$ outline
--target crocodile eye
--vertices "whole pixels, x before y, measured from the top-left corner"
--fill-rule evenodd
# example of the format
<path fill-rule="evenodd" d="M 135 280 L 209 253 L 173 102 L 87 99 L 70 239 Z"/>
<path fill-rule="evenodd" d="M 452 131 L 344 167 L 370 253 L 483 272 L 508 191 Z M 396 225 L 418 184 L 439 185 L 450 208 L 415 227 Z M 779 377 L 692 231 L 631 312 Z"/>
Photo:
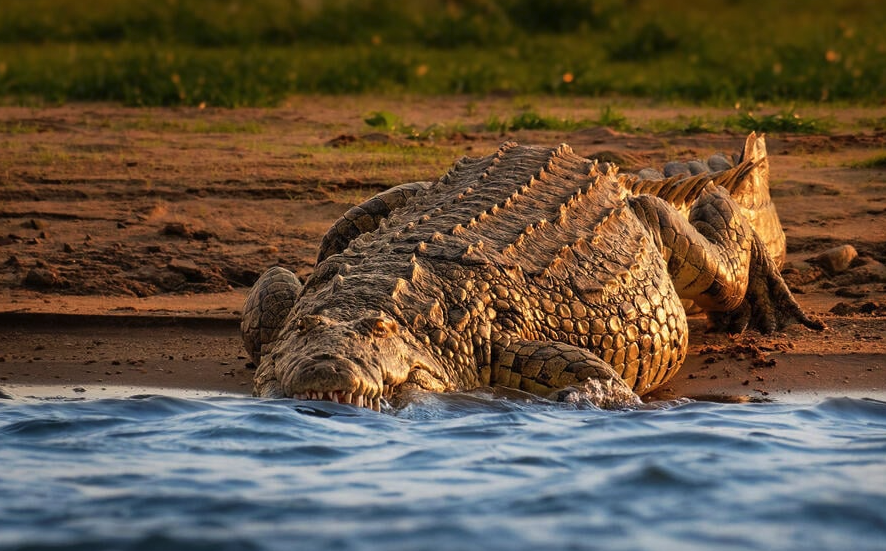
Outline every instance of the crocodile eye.
<path fill-rule="evenodd" d="M 305 316 L 297 320 L 295 326 L 296 331 L 302 333 L 310 330 L 320 324 L 320 318 L 317 316 L 308 315 L 310 316 Z"/>
<path fill-rule="evenodd" d="M 396 322 L 392 320 L 384 318 L 375 318 L 373 319 L 367 320 L 370 331 L 373 336 L 382 338 L 390 336 L 398 331 L 398 326 Z"/>

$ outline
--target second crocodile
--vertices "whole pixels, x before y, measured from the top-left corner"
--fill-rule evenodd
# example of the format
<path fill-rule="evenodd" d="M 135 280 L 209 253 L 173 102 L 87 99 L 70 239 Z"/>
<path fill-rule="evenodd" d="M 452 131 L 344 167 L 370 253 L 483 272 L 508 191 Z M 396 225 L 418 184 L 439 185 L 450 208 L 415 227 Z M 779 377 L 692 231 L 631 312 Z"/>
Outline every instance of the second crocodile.
<path fill-rule="evenodd" d="M 784 254 L 784 237 L 768 192 L 768 163 L 763 138 L 750 134 L 735 166 L 726 164 L 674 176 L 619 174 L 616 167 L 577 156 L 566 144 L 552 149 L 506 143 L 490 157 L 460 159 L 439 181 L 406 184 L 386 191 L 347 212 L 328 232 L 321 245 L 316 267 L 303 286 L 290 271 L 275 266 L 260 278 L 247 298 L 241 327 L 247 351 L 257 367 L 254 384 L 255 395 L 338 401 L 378 409 L 383 400 L 409 389 L 456 391 L 497 385 L 558 398 L 580 396 L 604 408 L 632 404 L 673 377 L 687 354 L 687 324 L 683 301 L 691 301 L 706 312 L 714 329 L 736 332 L 751 328 L 770 333 L 794 322 L 818 329 L 823 326 L 803 313 L 777 271 Z"/>

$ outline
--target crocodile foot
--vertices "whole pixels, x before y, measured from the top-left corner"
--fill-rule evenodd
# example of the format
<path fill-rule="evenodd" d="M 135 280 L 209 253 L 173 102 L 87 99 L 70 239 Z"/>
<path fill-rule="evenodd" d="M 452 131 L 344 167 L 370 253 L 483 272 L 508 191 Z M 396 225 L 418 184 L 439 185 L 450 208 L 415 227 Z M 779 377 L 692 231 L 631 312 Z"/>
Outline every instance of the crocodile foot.
<path fill-rule="evenodd" d="M 821 320 L 806 315 L 794 298 L 771 258 L 765 251 L 765 246 L 756 235 L 752 247 L 752 259 L 747 288 L 744 298 L 738 308 L 726 312 L 708 311 L 708 317 L 712 330 L 738 334 L 746 329 L 754 329 L 764 334 L 775 332 L 789 325 L 799 323 L 810 329 L 821 331 L 827 328 Z"/>

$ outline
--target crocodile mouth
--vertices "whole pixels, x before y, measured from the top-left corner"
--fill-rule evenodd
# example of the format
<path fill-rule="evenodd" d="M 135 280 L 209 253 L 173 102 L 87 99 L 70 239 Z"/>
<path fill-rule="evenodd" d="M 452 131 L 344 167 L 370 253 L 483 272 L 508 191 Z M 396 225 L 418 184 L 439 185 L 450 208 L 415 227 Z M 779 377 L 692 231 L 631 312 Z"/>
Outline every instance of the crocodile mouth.
<path fill-rule="evenodd" d="M 331 391 L 309 391 L 295 394 L 294 397 L 299 400 L 304 400 L 327 401 L 355 406 L 370 409 L 377 412 L 381 410 L 382 405 L 387 405 L 389 400 L 393 395 L 393 385 L 384 385 L 381 394 L 366 393 L 364 394 L 358 392 L 337 390 Z"/>
<path fill-rule="evenodd" d="M 291 377 L 288 382 L 290 396 L 300 400 L 327 401 L 380 411 L 382 407 L 393 395 L 398 384 L 383 375 L 384 371 L 380 368 L 372 365 L 359 355 L 355 355 L 349 358 L 336 354 L 320 353 L 308 357 L 291 368 Z"/>

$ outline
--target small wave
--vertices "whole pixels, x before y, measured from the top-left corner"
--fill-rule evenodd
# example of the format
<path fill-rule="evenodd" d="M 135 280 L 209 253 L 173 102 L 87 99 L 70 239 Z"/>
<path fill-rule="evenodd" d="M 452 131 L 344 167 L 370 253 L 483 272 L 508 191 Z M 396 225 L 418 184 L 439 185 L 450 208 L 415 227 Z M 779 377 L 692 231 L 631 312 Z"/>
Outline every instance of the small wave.
<path fill-rule="evenodd" d="M 423 396 L 383 414 L 333 403 L 239 398 L 186 399 L 155 396 L 70 402 L 21 400 L 0 401 L 0 495 L 16 497 L 0 501 L 0 549 L 154 549 L 166 546 L 194 549 L 289 549 L 295 546 L 347 549 L 487 549 L 582 548 L 766 548 L 797 549 L 878 549 L 886 535 L 882 503 L 886 503 L 886 403 L 838 397 L 806 404 L 722 404 L 680 401 L 620 412 L 581 408 L 523 396 L 482 392 Z"/>

